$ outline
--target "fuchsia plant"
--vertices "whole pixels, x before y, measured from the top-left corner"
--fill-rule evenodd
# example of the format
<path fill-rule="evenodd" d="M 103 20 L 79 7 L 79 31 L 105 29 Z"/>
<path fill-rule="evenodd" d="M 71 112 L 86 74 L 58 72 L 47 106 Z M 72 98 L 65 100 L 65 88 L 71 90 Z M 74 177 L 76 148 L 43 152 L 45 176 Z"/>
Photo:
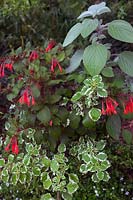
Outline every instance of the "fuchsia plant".
<path fill-rule="evenodd" d="M 126 120 L 130 121 L 132 119 L 133 107 L 133 99 L 130 84 L 127 89 L 126 80 L 127 76 L 133 76 L 133 70 L 132 66 L 133 60 L 133 52 L 127 51 L 120 53 L 112 54 L 112 45 L 107 43 L 107 34 L 113 38 L 124 42 L 133 43 L 133 28 L 129 23 L 123 20 L 117 20 L 104 24 L 100 15 L 111 11 L 103 1 L 102 3 L 91 6 L 78 17 L 79 22 L 72 27 L 68 33 L 64 41 L 63 46 L 52 40 L 43 48 L 32 49 L 27 45 L 23 51 L 20 47 L 15 52 L 11 52 L 11 56 L 0 61 L 0 77 L 8 80 L 6 92 L 7 98 L 11 105 L 8 112 L 4 117 L 7 119 L 4 132 L 6 136 L 2 141 L 2 156 L 0 159 L 0 179 L 4 185 L 9 182 L 12 186 L 20 188 L 27 188 L 38 193 L 41 199 L 58 199 L 71 200 L 79 187 L 80 177 L 78 173 L 85 174 L 95 182 L 108 181 L 110 177 L 107 170 L 110 166 L 107 156 L 104 150 L 106 137 L 109 135 L 114 139 L 118 140 L 122 136 L 123 142 L 132 143 L 132 134 L 129 126 L 122 130 L 121 129 Z M 86 40 L 86 44 L 85 48 L 75 50 L 74 46 L 69 45 L 80 35 Z M 95 141 L 94 138 L 99 138 L 99 132 L 97 136 L 97 127 L 100 133 L 106 132 L 99 141 Z M 76 162 L 78 172 L 69 166 L 75 166 Z M 11 74 L 7 76 L 6 71 L 8 69 Z M 5 89 L 1 92 L 5 95 Z M 124 98 L 118 98 L 121 94 Z M 127 129 L 129 134 L 126 138 Z M 12 152 L 10 151 L 11 146 Z"/>

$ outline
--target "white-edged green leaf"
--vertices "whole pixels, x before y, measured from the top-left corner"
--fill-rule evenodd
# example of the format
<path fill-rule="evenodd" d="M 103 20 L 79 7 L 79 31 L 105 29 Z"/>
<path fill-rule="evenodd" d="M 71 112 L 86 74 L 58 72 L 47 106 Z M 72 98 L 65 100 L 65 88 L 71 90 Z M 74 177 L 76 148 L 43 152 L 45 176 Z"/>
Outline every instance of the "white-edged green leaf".
<path fill-rule="evenodd" d="M 78 183 L 79 181 L 78 176 L 76 174 L 72 173 L 70 174 L 69 175 L 69 181 L 74 183 Z"/>
<path fill-rule="evenodd" d="M 2 166 L 3 168 L 5 164 L 5 160 L 4 159 L 0 159 L 0 169 Z"/>
<path fill-rule="evenodd" d="M 26 174 L 20 174 L 19 178 L 19 182 L 22 184 L 24 184 L 26 181 Z"/>
<path fill-rule="evenodd" d="M 78 184 L 76 183 L 69 182 L 67 185 L 67 190 L 69 194 L 72 194 L 76 192 L 78 188 Z"/>
<path fill-rule="evenodd" d="M 109 174 L 107 173 L 109 172 L 104 172 L 104 176 L 103 181 L 106 181 L 107 182 L 110 178 Z"/>
<path fill-rule="evenodd" d="M 82 27 L 81 34 L 83 38 L 85 38 L 91 34 L 95 29 L 96 31 L 96 29 L 98 26 L 98 19 L 84 19 L 82 23 Z"/>
<path fill-rule="evenodd" d="M 19 175 L 17 174 L 12 174 L 11 181 L 12 184 L 15 185 L 17 184 L 19 177 Z"/>
<path fill-rule="evenodd" d="M 66 145 L 62 143 L 58 146 L 58 152 L 62 153 L 66 151 Z"/>
<path fill-rule="evenodd" d="M 63 192 L 62 194 L 62 198 L 65 200 L 72 200 L 72 195 L 71 195 L 67 192 Z"/>
<path fill-rule="evenodd" d="M 130 76 L 133 76 L 133 52 L 127 51 L 122 52 L 119 56 L 118 63 L 119 66 L 122 71 Z"/>
<path fill-rule="evenodd" d="M 123 20 L 116 20 L 112 21 L 110 24 L 109 22 L 108 28 L 108 32 L 110 36 L 117 40 L 123 41 L 124 42 L 133 43 L 133 27 L 127 22 Z"/>
<path fill-rule="evenodd" d="M 92 108 L 89 112 L 89 117 L 94 121 L 98 121 L 100 119 L 101 115 L 101 110 L 97 108 Z"/>
<path fill-rule="evenodd" d="M 80 172 L 84 174 L 86 174 L 88 172 L 87 165 L 86 164 L 82 164 L 80 167 Z"/>
<path fill-rule="evenodd" d="M 47 179 L 43 181 L 43 185 L 44 189 L 48 190 L 51 186 L 52 184 L 52 182 L 49 176 Z"/>
<path fill-rule="evenodd" d="M 93 44 L 89 46 L 85 49 L 83 56 L 83 62 L 86 69 L 89 75 L 90 74 L 92 76 L 98 75 L 104 67 L 106 63 L 107 59 L 108 52 L 106 47 L 104 45 L 100 44 Z"/>
<path fill-rule="evenodd" d="M 83 52 L 85 51 L 81 50 L 77 50 L 71 58 L 70 61 L 70 65 L 65 69 L 66 73 L 71 73 L 77 69 L 80 65 L 81 62 L 83 58 Z"/>
<path fill-rule="evenodd" d="M 42 195 L 40 200 L 54 200 L 51 195 L 52 194 L 49 193 Z"/>
<path fill-rule="evenodd" d="M 76 24 L 71 28 L 67 34 L 67 35 L 63 43 L 63 47 L 67 46 L 68 45 L 74 41 L 72 40 L 74 40 L 80 35 L 82 27 L 81 23 L 78 23 Z"/>
<path fill-rule="evenodd" d="M 107 159 L 107 155 L 105 153 L 101 152 L 96 156 L 98 159 L 98 160 L 103 161 Z"/>
<path fill-rule="evenodd" d="M 96 175 L 97 174 L 93 174 L 91 178 L 93 182 L 99 182 L 99 180 Z"/>
<path fill-rule="evenodd" d="M 104 172 L 100 171 L 99 170 L 96 174 L 96 175 L 99 180 L 103 180 L 104 176 Z"/>
<path fill-rule="evenodd" d="M 90 155 L 87 153 L 83 153 L 82 155 L 82 159 L 85 163 L 89 163 L 90 161 Z"/>
<path fill-rule="evenodd" d="M 54 172 L 58 171 L 59 167 L 59 164 L 54 158 L 51 162 L 50 167 L 52 172 Z"/>
<path fill-rule="evenodd" d="M 71 101 L 72 100 L 74 102 L 78 101 L 82 96 L 81 92 L 76 92 L 72 97 Z"/>
<path fill-rule="evenodd" d="M 107 90 L 106 90 L 103 88 L 99 88 L 97 91 L 97 96 L 102 97 L 107 97 L 108 95 Z"/>

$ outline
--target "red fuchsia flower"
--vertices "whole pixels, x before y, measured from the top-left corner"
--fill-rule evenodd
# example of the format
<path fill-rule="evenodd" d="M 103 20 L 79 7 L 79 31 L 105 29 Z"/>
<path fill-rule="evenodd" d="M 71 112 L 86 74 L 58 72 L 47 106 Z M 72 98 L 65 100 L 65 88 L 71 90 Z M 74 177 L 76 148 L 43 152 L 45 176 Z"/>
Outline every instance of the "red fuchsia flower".
<path fill-rule="evenodd" d="M 50 120 L 49 124 L 52 128 L 53 124 L 53 122 L 54 121 Z"/>
<path fill-rule="evenodd" d="M 51 40 L 45 50 L 45 52 L 49 52 L 51 49 L 55 47 L 56 43 L 54 40 Z"/>
<path fill-rule="evenodd" d="M 53 58 L 52 60 L 52 64 L 50 70 L 52 72 L 54 72 L 56 67 L 58 67 L 60 71 L 61 72 L 62 72 L 62 68 L 60 64 L 57 59 Z"/>
<path fill-rule="evenodd" d="M 118 103 L 113 99 L 109 97 L 107 98 L 106 99 L 104 103 L 102 100 L 102 115 L 108 115 L 117 114 L 116 108 L 118 105 Z"/>
<path fill-rule="evenodd" d="M 6 63 L 2 62 L 4 63 L 0 64 L 0 76 L 1 78 L 5 76 L 5 68 L 6 68 L 11 71 L 13 70 L 13 64 L 11 63 Z"/>
<path fill-rule="evenodd" d="M 32 51 L 29 57 L 29 61 L 31 62 L 39 58 L 39 56 L 37 52 L 38 51 L 33 50 L 35 51 Z"/>
<path fill-rule="evenodd" d="M 6 148 L 5 146 L 5 151 L 8 152 L 10 151 L 10 145 L 11 147 L 12 153 L 17 155 L 19 152 L 18 141 L 16 136 L 13 136 L 10 141 L 9 144 L 7 144 Z"/>
<path fill-rule="evenodd" d="M 14 136 L 13 135 L 11 143 L 12 147 L 12 153 L 17 154 L 19 153 L 19 150 L 17 138 L 18 137 Z"/>
<path fill-rule="evenodd" d="M 124 114 L 126 114 L 133 113 L 133 97 L 130 96 L 128 101 L 126 103 L 124 107 L 125 107 L 124 110 Z"/>
<path fill-rule="evenodd" d="M 33 96 L 32 91 L 28 88 L 24 90 L 22 95 L 18 101 L 20 104 L 26 104 L 28 107 L 32 105 L 35 105 L 35 100 Z"/>

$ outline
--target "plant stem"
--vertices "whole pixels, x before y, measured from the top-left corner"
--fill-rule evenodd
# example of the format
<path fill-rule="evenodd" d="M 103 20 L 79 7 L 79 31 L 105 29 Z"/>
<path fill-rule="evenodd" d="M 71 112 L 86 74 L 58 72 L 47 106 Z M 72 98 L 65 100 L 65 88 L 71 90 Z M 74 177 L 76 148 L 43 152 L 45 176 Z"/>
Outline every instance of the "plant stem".
<path fill-rule="evenodd" d="M 58 190 L 57 195 L 57 200 L 61 200 L 60 192 Z"/>

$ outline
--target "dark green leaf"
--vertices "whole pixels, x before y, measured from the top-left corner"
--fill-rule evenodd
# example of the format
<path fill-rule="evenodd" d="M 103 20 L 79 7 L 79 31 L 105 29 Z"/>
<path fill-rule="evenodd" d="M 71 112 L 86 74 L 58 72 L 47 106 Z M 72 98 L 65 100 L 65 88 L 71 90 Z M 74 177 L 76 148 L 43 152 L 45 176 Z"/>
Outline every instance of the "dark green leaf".
<path fill-rule="evenodd" d="M 109 117 L 108 118 L 106 125 L 107 132 L 108 132 L 110 136 L 117 140 L 118 140 L 121 132 L 121 120 L 119 116 L 117 115 L 113 115 Z"/>

